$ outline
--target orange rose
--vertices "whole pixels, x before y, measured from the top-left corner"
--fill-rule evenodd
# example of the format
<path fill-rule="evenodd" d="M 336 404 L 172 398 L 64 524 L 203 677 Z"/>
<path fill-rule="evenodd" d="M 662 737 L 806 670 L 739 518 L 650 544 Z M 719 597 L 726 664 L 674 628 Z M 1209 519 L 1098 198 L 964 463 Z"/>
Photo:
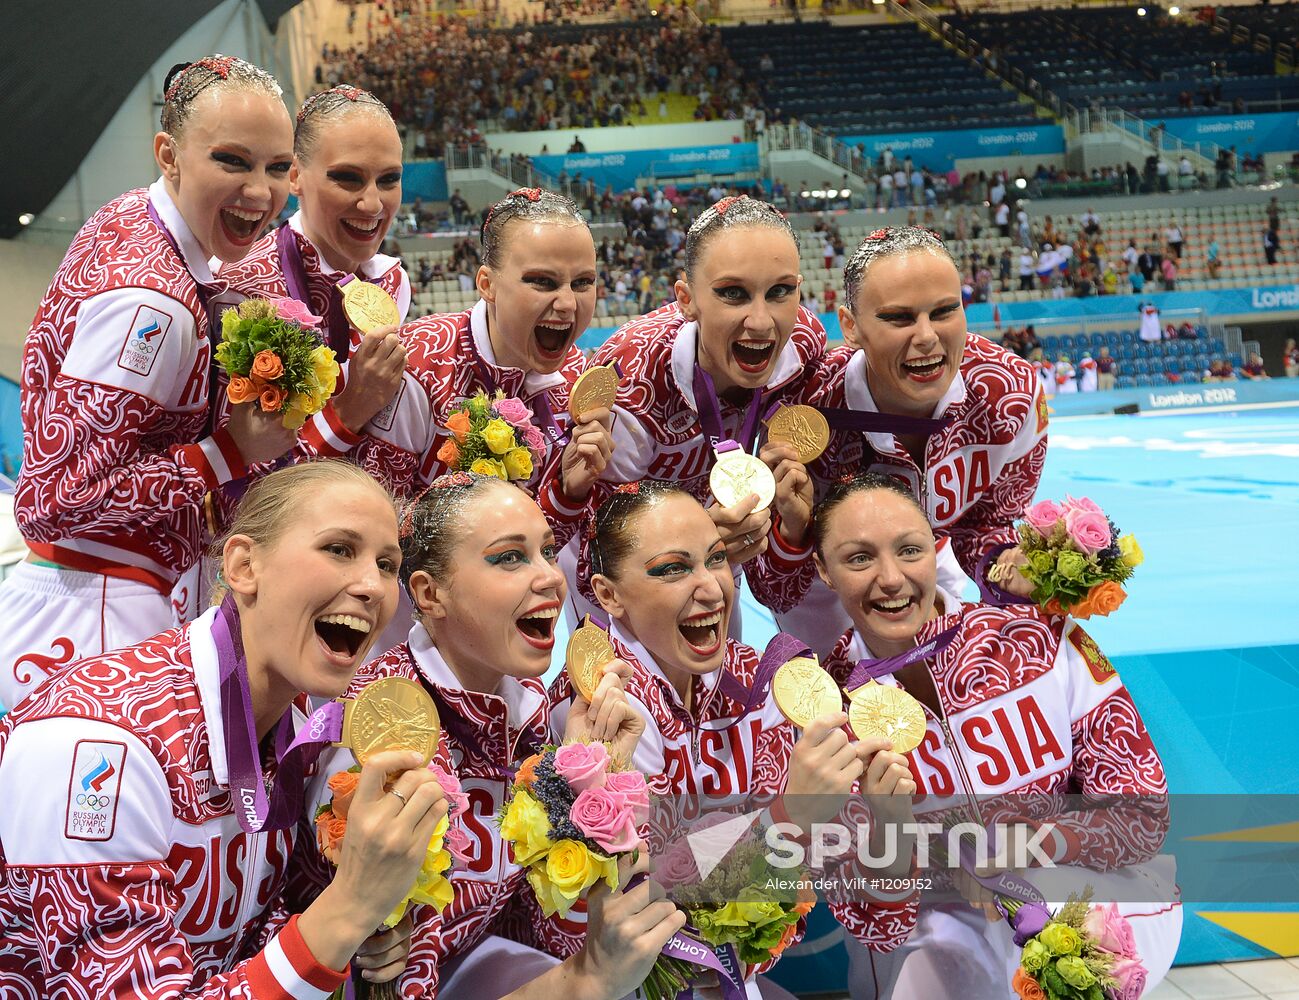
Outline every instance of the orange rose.
<path fill-rule="evenodd" d="M 520 765 L 516 773 L 515 781 L 516 785 L 520 785 L 526 788 L 531 788 L 535 780 L 535 768 L 541 760 L 541 754 L 533 754 Z"/>
<path fill-rule="evenodd" d="M 1091 605 L 1094 613 L 1101 616 L 1107 616 L 1117 609 L 1125 601 L 1127 594 L 1119 584 L 1113 581 L 1105 581 L 1092 589 L 1087 596 L 1087 600 Z"/>
<path fill-rule="evenodd" d="M 1056 615 L 1062 615 L 1066 613 L 1064 609 L 1057 598 L 1051 597 L 1043 607 L 1043 609 L 1046 613 Z"/>
<path fill-rule="evenodd" d="M 226 388 L 229 401 L 233 404 L 238 404 L 255 400 L 258 396 L 257 388 L 251 380 L 243 376 L 232 375 Z"/>
<path fill-rule="evenodd" d="M 1012 979 L 1012 986 L 1020 1000 L 1046 1000 L 1045 992 L 1035 979 L 1029 975 L 1021 968 L 1017 968 Z"/>
<path fill-rule="evenodd" d="M 340 817 L 346 818 L 353 797 L 359 782 L 360 774 L 349 770 L 345 770 L 332 775 L 327 783 L 334 797 L 331 806 L 332 811 Z"/>
<path fill-rule="evenodd" d="M 269 350 L 262 350 L 255 357 L 252 364 L 250 374 L 266 380 L 272 380 L 281 376 L 284 370 L 282 362 L 274 352 Z"/>
<path fill-rule="evenodd" d="M 346 832 L 347 822 L 345 818 L 339 817 L 327 810 L 319 815 L 316 820 L 317 838 L 318 845 L 323 855 L 333 864 L 337 864 L 339 857 L 339 851 Z"/>
<path fill-rule="evenodd" d="M 1088 620 L 1092 615 L 1096 613 L 1096 609 L 1090 594 L 1071 607 L 1067 613 L 1077 620 Z"/>
<path fill-rule="evenodd" d="M 782 937 L 771 951 L 772 959 L 780 956 L 793 940 L 797 932 L 797 924 L 792 924 L 787 926 L 782 934 Z"/>
<path fill-rule="evenodd" d="M 458 442 L 463 443 L 466 439 L 471 429 L 471 422 L 468 413 L 462 410 L 451 415 L 446 422 L 447 429 L 452 432 Z"/>
<path fill-rule="evenodd" d="M 461 453 L 456 440 L 453 438 L 448 438 L 438 451 L 436 456 L 438 460 L 450 467 L 455 468 L 459 462 L 461 457 Z"/>
<path fill-rule="evenodd" d="M 259 395 L 259 402 L 263 411 L 267 413 L 275 413 L 280 410 L 287 396 L 287 392 L 279 387 L 267 384 L 261 391 Z"/>

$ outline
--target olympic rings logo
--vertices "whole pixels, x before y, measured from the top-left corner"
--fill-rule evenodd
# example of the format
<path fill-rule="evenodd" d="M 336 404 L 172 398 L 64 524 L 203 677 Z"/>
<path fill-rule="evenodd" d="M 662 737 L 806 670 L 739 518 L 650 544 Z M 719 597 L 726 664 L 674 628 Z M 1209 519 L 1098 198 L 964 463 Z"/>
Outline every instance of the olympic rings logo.
<path fill-rule="evenodd" d="M 99 811 L 109 806 L 113 797 L 107 795 L 87 794 L 78 794 L 76 800 L 78 805 L 95 811 Z"/>

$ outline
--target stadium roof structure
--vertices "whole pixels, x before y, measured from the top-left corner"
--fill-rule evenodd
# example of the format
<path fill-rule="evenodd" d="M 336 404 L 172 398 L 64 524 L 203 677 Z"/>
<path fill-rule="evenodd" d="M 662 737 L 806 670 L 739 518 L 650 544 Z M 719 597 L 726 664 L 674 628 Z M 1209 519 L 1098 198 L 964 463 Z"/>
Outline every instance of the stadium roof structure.
<path fill-rule="evenodd" d="M 11 238 L 20 230 L 19 215 L 42 212 L 72 176 L 139 79 L 185 31 L 219 5 L 223 0 L 8 0 L 0 22 L 0 91 L 8 152 L 0 192 L 0 238 Z M 257 0 L 263 16 L 273 30 L 282 15 L 296 5 L 299 0 Z"/>

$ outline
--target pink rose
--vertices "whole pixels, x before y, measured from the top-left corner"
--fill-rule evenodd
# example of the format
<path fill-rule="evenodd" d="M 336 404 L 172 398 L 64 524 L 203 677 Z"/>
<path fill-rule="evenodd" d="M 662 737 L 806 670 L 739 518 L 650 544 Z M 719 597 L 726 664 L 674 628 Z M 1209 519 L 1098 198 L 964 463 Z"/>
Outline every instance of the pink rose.
<path fill-rule="evenodd" d="M 596 786 L 586 788 L 577 796 L 570 813 L 571 820 L 584 835 L 592 840 L 603 850 L 611 855 L 631 851 L 640 841 L 632 811 L 625 803 L 622 795 L 611 792 L 605 787 Z"/>
<path fill-rule="evenodd" d="M 636 822 L 641 825 L 648 820 L 650 809 L 648 788 L 643 774 L 638 771 L 633 770 L 621 772 L 611 772 L 607 776 L 604 788 L 622 797 L 624 805 L 631 809 Z"/>
<path fill-rule="evenodd" d="M 470 839 L 463 829 L 458 825 L 453 824 L 449 826 L 444 838 L 444 844 L 449 853 L 458 861 L 464 863 L 469 860 L 472 844 Z"/>
<path fill-rule="evenodd" d="M 530 422 L 532 415 L 527 405 L 517 398 L 511 397 L 495 402 L 494 407 L 499 417 L 517 427 L 523 427 Z"/>
<path fill-rule="evenodd" d="M 1100 514 L 1104 513 L 1102 509 L 1093 501 L 1086 497 L 1080 498 L 1074 498 L 1066 494 L 1066 498 L 1064 502 L 1064 507 L 1066 510 L 1075 509 Z"/>
<path fill-rule="evenodd" d="M 546 439 L 542 432 L 536 427 L 530 424 L 522 429 L 525 443 L 528 448 L 535 454 L 539 456 L 544 455 L 546 450 Z"/>
<path fill-rule="evenodd" d="M 574 791 L 579 792 L 591 787 L 602 787 L 606 784 L 609 761 L 607 750 L 602 743 L 574 743 L 559 747 L 555 754 L 554 767 L 556 774 L 565 779 Z"/>
<path fill-rule="evenodd" d="M 322 321 L 323 317 L 312 314 L 305 304 L 293 298 L 270 298 L 270 302 L 274 306 L 277 316 L 284 320 L 294 322 L 305 328 L 314 328 Z"/>
<path fill-rule="evenodd" d="M 1117 982 L 1116 988 L 1106 994 L 1114 1000 L 1139 1000 L 1145 990 L 1147 978 L 1147 970 L 1139 960 L 1130 958 L 1119 959 L 1111 971 Z"/>
<path fill-rule="evenodd" d="M 1103 905 L 1094 905 L 1084 920 L 1083 929 L 1086 934 L 1093 938 L 1100 948 L 1117 956 L 1134 960 L 1137 956 L 1134 934 L 1128 921 L 1123 917 L 1115 903 Z"/>
<path fill-rule="evenodd" d="M 1094 554 L 1110 546 L 1112 537 L 1108 522 L 1103 514 L 1075 508 L 1067 511 L 1065 518 L 1066 528 L 1070 539 L 1083 554 Z"/>
<path fill-rule="evenodd" d="M 701 881 L 698 870 L 691 851 L 681 843 L 654 861 L 654 879 L 665 886 L 693 885 Z"/>
<path fill-rule="evenodd" d="M 435 763 L 430 763 L 429 768 L 436 776 L 438 783 L 449 803 L 449 814 L 458 815 L 464 812 L 468 807 L 468 795 L 462 791 L 461 784 L 457 776 L 448 772 Z"/>
<path fill-rule="evenodd" d="M 1064 510 L 1059 504 L 1050 500 L 1043 500 L 1033 505 L 1026 511 L 1025 519 L 1034 530 L 1044 538 L 1049 538 L 1055 526 L 1064 516 Z"/>

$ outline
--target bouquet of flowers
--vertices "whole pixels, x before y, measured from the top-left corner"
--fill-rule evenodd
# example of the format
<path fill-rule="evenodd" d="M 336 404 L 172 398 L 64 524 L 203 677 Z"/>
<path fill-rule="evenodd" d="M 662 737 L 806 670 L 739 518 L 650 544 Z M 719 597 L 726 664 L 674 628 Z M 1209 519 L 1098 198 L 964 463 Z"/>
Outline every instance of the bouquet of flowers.
<path fill-rule="evenodd" d="M 1091 499 L 1066 497 L 1063 503 L 1043 499 L 1029 508 L 1018 528 L 1020 550 L 1028 563 L 1019 569 L 1034 586 L 1031 598 L 1050 614 L 1069 614 L 1078 619 L 1111 614 L 1128 596 L 1121 585 L 1144 559 L 1140 546 L 1132 535 L 1124 535 Z"/>
<path fill-rule="evenodd" d="M 578 742 L 562 745 L 547 745 L 520 765 L 498 821 L 503 840 L 510 844 L 515 862 L 526 869 L 526 875 L 546 916 L 566 916 L 579 898 L 601 878 L 612 889 L 619 888 L 618 859 L 635 851 L 640 839 L 637 827 L 649 817 L 649 795 L 643 774 L 612 758 L 602 742 Z"/>
<path fill-rule="evenodd" d="M 1012 986 L 1020 1000 L 1137 1000 L 1145 990 L 1147 971 L 1137 956 L 1133 931 L 1114 903 L 1103 906 L 1089 906 L 1090 891 L 1081 898 L 1073 897 L 1053 916 L 1042 904 L 998 900 L 1013 930 L 1016 945 L 1022 947 L 1020 965 L 1012 978 Z"/>
<path fill-rule="evenodd" d="M 545 456 L 546 446 L 544 435 L 532 422 L 532 414 L 525 403 L 514 397 L 505 397 L 500 391 L 492 398 L 480 392 L 462 403 L 446 420 L 446 428 L 452 436 L 437 451 L 437 458 L 453 471 L 465 471 L 497 477 L 506 481 L 527 481 L 532 475 L 534 467 Z"/>
<path fill-rule="evenodd" d="M 216 359 L 228 375 L 227 396 L 231 403 L 256 402 L 264 412 L 281 414 L 285 428 L 298 429 L 311 416 L 321 411 L 335 390 L 340 368 L 331 349 L 323 343 L 315 328 L 322 321 L 297 300 L 250 298 L 222 314 L 222 339 L 216 350 Z"/>
<path fill-rule="evenodd" d="M 454 860 L 463 862 L 467 858 L 470 845 L 464 830 L 452 822 L 468 808 L 468 797 L 462 790 L 458 779 L 435 764 L 429 764 L 450 805 L 447 815 L 436 826 L 415 884 L 383 922 L 385 928 L 396 927 L 412 904 L 432 905 L 441 911 L 452 902 L 453 889 L 447 874 Z M 332 775 L 328 782 L 332 795 L 330 803 L 319 808 L 315 818 L 318 845 L 324 857 L 333 865 L 337 865 L 346 828 L 348 812 L 359 781 L 360 765 Z M 358 979 L 355 983 L 357 997 L 363 995 L 374 1000 L 397 1000 L 396 982 L 375 985 Z M 344 986 L 334 996 L 342 1000 Z"/>

